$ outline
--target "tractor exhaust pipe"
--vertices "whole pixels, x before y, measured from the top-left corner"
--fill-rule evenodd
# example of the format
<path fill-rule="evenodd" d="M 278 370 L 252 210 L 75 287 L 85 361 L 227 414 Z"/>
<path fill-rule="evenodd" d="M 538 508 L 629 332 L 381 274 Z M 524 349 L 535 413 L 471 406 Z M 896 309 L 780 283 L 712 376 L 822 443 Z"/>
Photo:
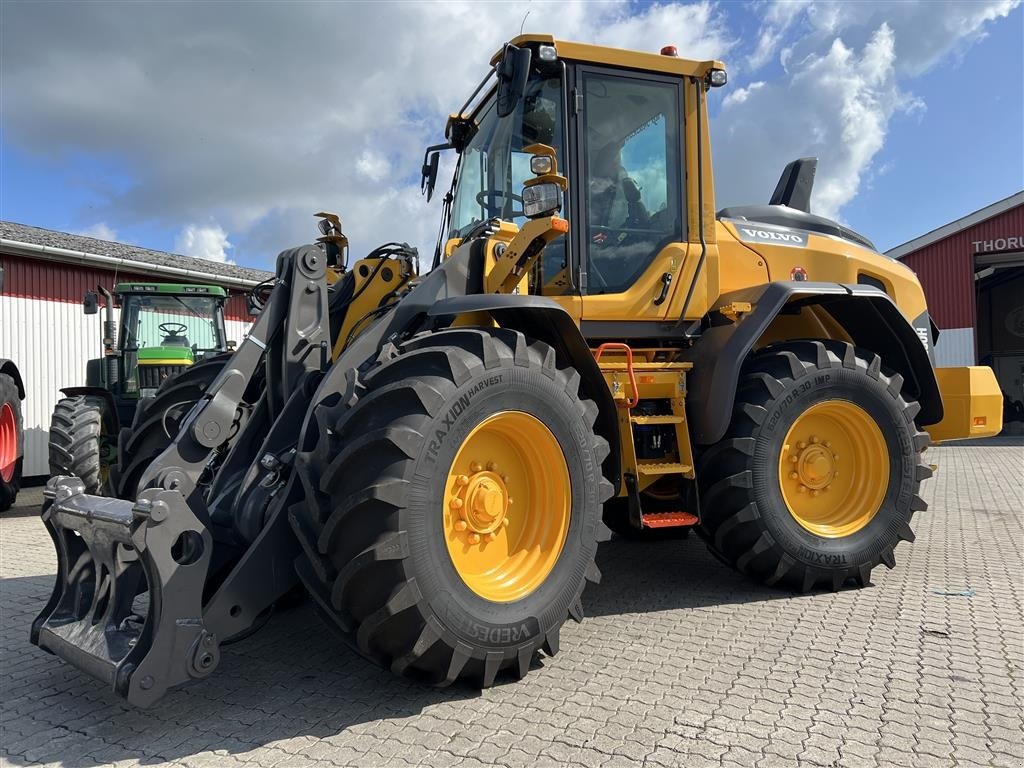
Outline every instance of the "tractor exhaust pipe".
<path fill-rule="evenodd" d="M 108 386 L 118 383 L 119 375 L 116 347 L 117 325 L 114 316 L 113 297 L 110 291 L 98 284 L 97 289 L 105 298 L 105 311 L 103 325 L 103 341 L 106 371 L 106 379 Z"/>

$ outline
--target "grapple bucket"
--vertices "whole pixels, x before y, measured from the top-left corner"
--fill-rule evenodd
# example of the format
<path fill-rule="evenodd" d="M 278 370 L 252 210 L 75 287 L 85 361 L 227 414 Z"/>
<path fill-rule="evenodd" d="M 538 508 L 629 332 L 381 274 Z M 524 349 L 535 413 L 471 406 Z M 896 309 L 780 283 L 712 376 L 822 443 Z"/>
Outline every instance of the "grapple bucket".
<path fill-rule="evenodd" d="M 159 699 L 171 686 L 208 675 L 218 665 L 218 639 L 206 631 L 202 615 L 204 590 L 212 549 L 212 536 L 178 491 L 157 489 L 144 490 L 136 502 L 86 495 L 82 481 L 73 477 L 54 477 L 46 485 L 42 519 L 55 544 L 58 560 L 58 573 L 51 598 L 32 625 L 31 640 L 35 644 L 109 684 L 116 693 L 142 708 Z"/>

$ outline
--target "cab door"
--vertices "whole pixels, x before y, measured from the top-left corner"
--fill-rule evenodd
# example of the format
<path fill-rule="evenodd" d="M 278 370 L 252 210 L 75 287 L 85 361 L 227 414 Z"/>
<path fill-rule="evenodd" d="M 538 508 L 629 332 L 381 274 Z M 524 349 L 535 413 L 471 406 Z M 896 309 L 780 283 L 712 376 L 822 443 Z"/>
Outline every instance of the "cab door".
<path fill-rule="evenodd" d="M 578 277 L 582 300 L 582 325 L 585 336 L 623 337 L 656 335 L 665 325 L 665 316 L 676 277 L 687 255 L 683 165 L 684 140 L 681 80 L 675 78 L 603 68 L 578 66 L 573 87 L 578 174 L 572 179 L 575 241 L 578 245 Z"/>

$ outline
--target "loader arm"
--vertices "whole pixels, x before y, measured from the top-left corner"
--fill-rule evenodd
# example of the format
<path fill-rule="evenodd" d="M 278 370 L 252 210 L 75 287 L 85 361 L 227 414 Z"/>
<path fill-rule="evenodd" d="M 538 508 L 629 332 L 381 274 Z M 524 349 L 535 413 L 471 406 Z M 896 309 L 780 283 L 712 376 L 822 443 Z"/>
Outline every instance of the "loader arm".
<path fill-rule="evenodd" d="M 149 706 L 175 685 L 210 675 L 219 663 L 219 645 L 251 627 L 296 581 L 293 563 L 301 548 L 288 520 L 289 509 L 320 489 L 304 487 L 293 470 L 296 462 L 310 462 L 324 471 L 331 458 L 313 452 L 324 416 L 356 386 L 357 371 L 396 342 L 441 321 L 430 313 L 438 302 L 467 294 L 472 246 L 467 242 L 450 258 L 414 284 L 394 304 L 384 306 L 332 363 L 325 253 L 312 245 L 285 251 L 278 257 L 276 285 L 253 329 L 184 420 L 176 438 L 143 473 L 135 502 L 90 496 L 76 477 L 55 477 L 48 483 L 42 517 L 58 552 L 58 576 L 50 601 L 32 625 L 32 642 L 101 679 L 134 705 Z M 565 220 L 552 216 L 530 222 L 509 245 L 508 274 L 526 274 L 545 243 L 565 230 Z M 266 378 L 262 396 L 247 420 L 238 420 L 237 408 L 262 365 Z M 145 592 L 150 600 L 145 617 L 133 614 L 134 597 Z M 505 290 L 506 279 L 494 292 Z"/>

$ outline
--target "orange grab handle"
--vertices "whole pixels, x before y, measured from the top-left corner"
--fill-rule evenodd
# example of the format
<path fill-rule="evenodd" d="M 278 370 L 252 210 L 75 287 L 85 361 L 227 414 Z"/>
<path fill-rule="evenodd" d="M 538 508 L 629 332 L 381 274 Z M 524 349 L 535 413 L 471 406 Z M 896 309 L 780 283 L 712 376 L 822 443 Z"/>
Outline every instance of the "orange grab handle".
<path fill-rule="evenodd" d="M 595 352 L 595 361 L 599 361 L 603 353 L 607 350 L 615 350 L 624 352 L 627 359 L 627 371 L 630 385 L 632 389 L 632 397 L 624 402 L 621 406 L 630 409 L 634 408 L 639 402 L 639 393 L 633 366 L 633 355 L 631 347 L 625 343 L 617 342 L 607 342 L 600 345 Z"/>

